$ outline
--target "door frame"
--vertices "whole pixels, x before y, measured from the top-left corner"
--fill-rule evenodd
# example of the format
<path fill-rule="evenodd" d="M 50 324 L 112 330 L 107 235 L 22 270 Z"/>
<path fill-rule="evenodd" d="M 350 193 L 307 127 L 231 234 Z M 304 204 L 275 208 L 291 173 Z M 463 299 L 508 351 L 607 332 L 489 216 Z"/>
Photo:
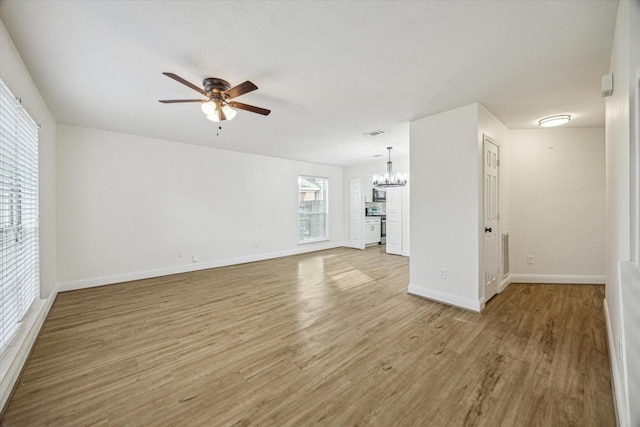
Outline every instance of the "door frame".
<path fill-rule="evenodd" d="M 403 217 L 403 200 L 402 187 L 393 187 L 387 188 L 386 217 L 386 254 L 402 255 L 403 241 Z M 388 230 L 392 230 L 390 235 Z"/>
<path fill-rule="evenodd" d="M 355 177 L 350 179 L 349 184 L 349 246 L 358 249 L 364 249 L 363 226 L 364 228 L 364 195 L 362 191 L 363 189 L 363 177 Z M 359 188 L 359 201 L 354 201 L 353 188 L 356 183 Z M 359 230 L 359 234 L 355 232 Z"/>

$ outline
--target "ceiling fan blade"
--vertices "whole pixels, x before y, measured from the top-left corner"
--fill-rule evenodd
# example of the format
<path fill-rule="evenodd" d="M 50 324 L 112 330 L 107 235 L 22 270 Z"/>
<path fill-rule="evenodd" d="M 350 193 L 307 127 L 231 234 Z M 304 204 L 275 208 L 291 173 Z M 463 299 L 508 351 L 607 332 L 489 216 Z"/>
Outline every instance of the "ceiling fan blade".
<path fill-rule="evenodd" d="M 164 103 L 181 103 L 194 102 L 198 102 L 202 103 L 207 102 L 207 100 L 195 99 L 181 99 L 179 100 L 159 100 L 159 102 Z"/>
<path fill-rule="evenodd" d="M 180 77 L 173 73 L 163 72 L 163 74 L 179 82 L 200 93 L 205 96 L 208 96 L 206 92 L 201 88 L 195 85 Z"/>
<path fill-rule="evenodd" d="M 233 101 L 229 102 L 228 101 L 228 105 L 235 108 L 240 109 L 259 114 L 266 116 L 270 114 L 271 110 L 266 109 L 246 104 Z"/>
<path fill-rule="evenodd" d="M 238 85 L 224 92 L 226 99 L 231 99 L 247 93 L 259 89 L 256 85 L 249 81 L 245 81 L 245 82 Z"/>

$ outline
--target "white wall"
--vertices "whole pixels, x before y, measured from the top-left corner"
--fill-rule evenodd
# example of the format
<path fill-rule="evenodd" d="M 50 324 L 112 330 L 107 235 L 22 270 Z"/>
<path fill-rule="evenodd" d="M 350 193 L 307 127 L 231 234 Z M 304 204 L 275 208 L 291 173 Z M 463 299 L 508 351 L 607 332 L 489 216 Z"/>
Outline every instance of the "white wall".
<path fill-rule="evenodd" d="M 91 129 L 58 125 L 58 279 L 62 290 L 254 260 L 343 245 L 343 168 L 266 157 Z M 330 241 L 298 246 L 297 178 L 299 174 L 329 177 Z M 177 250 L 183 250 L 183 258 L 177 257 Z M 192 256 L 198 256 L 198 263 L 192 263 Z"/>
<path fill-rule="evenodd" d="M 402 253 L 405 257 L 410 255 L 410 188 L 412 179 L 409 168 L 409 155 L 403 156 L 395 154 L 392 149 L 392 153 L 393 171 L 406 174 L 408 178 L 408 184 L 402 188 L 402 238 Z M 343 167 L 344 181 L 343 185 L 344 191 L 344 197 L 343 201 L 345 210 L 344 217 L 344 227 L 345 233 L 349 232 L 349 190 L 349 183 L 351 178 L 370 176 L 384 173 L 386 169 L 387 156 L 368 162 Z"/>
<path fill-rule="evenodd" d="M 11 345 L 0 358 L 0 409 L 5 405 L 48 311 L 56 295 L 56 197 L 55 193 L 56 173 L 56 124 L 37 88 L 32 80 L 3 23 L 0 20 L 0 77 L 13 93 L 22 100 L 22 104 L 34 120 L 41 125 L 39 133 L 39 167 L 40 259 L 40 300 L 36 301 L 26 316 Z"/>
<path fill-rule="evenodd" d="M 639 310 L 640 281 L 631 274 L 626 274 L 623 281 L 620 274 L 621 266 L 639 268 L 638 259 L 631 259 L 632 247 L 640 238 L 637 224 L 639 183 L 637 178 L 639 145 L 638 134 L 637 77 L 640 73 L 640 1 L 620 1 L 609 71 L 614 75 L 614 94 L 605 100 L 606 120 L 606 243 L 607 250 L 605 306 L 614 391 L 620 426 L 640 426 L 640 408 L 637 403 L 640 399 L 640 365 L 636 362 L 640 357 L 640 340 L 637 323 L 632 320 Z M 635 202 L 631 204 L 631 193 Z M 631 218 L 636 221 L 632 227 Z"/>
<path fill-rule="evenodd" d="M 472 104 L 433 116 L 411 122 L 410 135 L 412 181 L 411 198 L 413 223 L 411 230 L 410 293 L 476 311 L 482 310 L 485 302 L 484 287 L 480 278 L 484 276 L 483 257 L 481 246 L 483 231 L 483 161 L 483 133 L 489 137 L 500 146 L 501 164 L 500 183 L 508 181 L 509 175 L 506 158 L 508 129 L 481 104 Z M 508 186 L 500 189 L 500 203 L 501 219 L 501 231 L 508 230 Z M 441 269 L 446 269 L 446 279 L 440 279 Z"/>
<path fill-rule="evenodd" d="M 557 128 L 553 129 L 510 130 L 511 204 L 510 256 L 511 282 L 590 283 L 604 283 L 605 263 L 605 145 L 604 128 Z M 527 255 L 534 256 L 534 265 L 527 264 Z"/>
<path fill-rule="evenodd" d="M 479 243 L 478 236 L 479 218 L 477 122 L 478 112 L 477 103 L 467 106 L 411 122 L 410 133 L 410 158 L 412 177 L 410 192 L 413 223 L 411 229 L 410 285 L 409 292 L 443 302 L 479 311 L 478 275 L 479 267 Z M 447 269 L 447 280 L 440 279 L 440 269 Z"/>
<path fill-rule="evenodd" d="M 621 283 L 625 283 L 623 293 L 624 315 L 623 319 L 625 335 L 625 358 L 627 365 L 627 376 L 630 425 L 640 425 L 640 395 L 640 366 L 637 362 L 640 358 L 640 334 L 637 329 L 640 324 L 640 1 L 630 2 L 629 9 L 630 50 L 629 48 L 630 66 L 629 92 L 630 96 L 630 139 L 631 164 L 632 175 L 630 179 L 631 217 L 632 224 L 630 228 L 632 232 L 631 252 L 632 254 L 631 263 L 634 274 L 632 281 L 622 273 Z"/>

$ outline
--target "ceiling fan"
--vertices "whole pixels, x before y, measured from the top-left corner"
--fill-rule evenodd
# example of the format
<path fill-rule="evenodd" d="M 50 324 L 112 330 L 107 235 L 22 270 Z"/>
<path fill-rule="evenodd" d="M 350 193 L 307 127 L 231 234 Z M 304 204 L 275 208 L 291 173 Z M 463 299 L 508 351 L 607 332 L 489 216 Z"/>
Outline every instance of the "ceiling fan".
<path fill-rule="evenodd" d="M 168 100 L 160 100 L 161 103 L 174 103 L 197 102 L 201 103 L 202 110 L 207 116 L 207 118 L 215 122 L 234 119 L 236 113 L 235 108 L 259 114 L 266 116 L 270 114 L 270 110 L 230 100 L 247 93 L 259 89 L 256 85 L 249 81 L 245 82 L 233 87 L 225 80 L 217 78 L 205 78 L 203 81 L 203 89 L 173 73 L 164 72 L 163 74 L 177 81 L 207 97 L 209 99 L 190 99 Z"/>

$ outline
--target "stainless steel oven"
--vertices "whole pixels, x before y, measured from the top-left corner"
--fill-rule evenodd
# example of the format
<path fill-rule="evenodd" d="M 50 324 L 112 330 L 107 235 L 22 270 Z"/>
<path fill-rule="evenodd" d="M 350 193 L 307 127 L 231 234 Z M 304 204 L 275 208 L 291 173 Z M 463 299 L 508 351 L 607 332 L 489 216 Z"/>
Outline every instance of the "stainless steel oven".
<path fill-rule="evenodd" d="M 382 215 L 381 218 L 381 238 L 380 243 L 382 244 L 386 244 L 386 215 Z"/>

